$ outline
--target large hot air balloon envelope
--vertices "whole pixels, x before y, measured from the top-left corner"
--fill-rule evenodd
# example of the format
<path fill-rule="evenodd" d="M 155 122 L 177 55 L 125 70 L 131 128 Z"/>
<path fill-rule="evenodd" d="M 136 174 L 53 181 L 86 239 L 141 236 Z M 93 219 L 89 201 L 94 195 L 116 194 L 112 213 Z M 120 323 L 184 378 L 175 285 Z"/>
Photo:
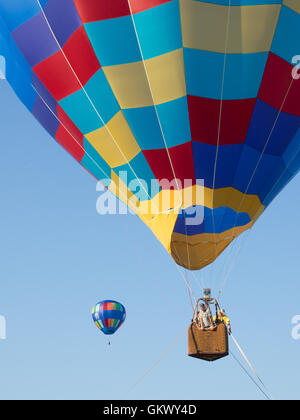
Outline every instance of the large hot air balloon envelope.
<path fill-rule="evenodd" d="M 92 317 L 95 324 L 103 333 L 107 335 L 111 335 L 115 333 L 121 326 L 124 322 L 126 317 L 126 311 L 124 306 L 120 303 L 115 301 L 110 300 L 106 300 L 98 303 L 93 307 L 92 312 Z"/>
<path fill-rule="evenodd" d="M 106 185 L 122 200 L 137 198 L 139 206 L 128 203 L 159 239 L 178 264 L 190 269 L 199 269 L 209 264 L 240 234 L 250 228 L 275 197 L 298 172 L 300 167 L 300 81 L 293 69 L 300 51 L 300 2 L 296 0 L 117 0 L 0 0 L 0 54 L 6 57 L 7 79 L 21 100 L 52 136 L 87 170 L 97 179 L 107 178 Z M 205 215 L 202 223 L 186 223 L 192 209 Z M 159 181 L 175 179 L 172 185 Z M 166 199 L 172 189 L 172 202 Z"/>

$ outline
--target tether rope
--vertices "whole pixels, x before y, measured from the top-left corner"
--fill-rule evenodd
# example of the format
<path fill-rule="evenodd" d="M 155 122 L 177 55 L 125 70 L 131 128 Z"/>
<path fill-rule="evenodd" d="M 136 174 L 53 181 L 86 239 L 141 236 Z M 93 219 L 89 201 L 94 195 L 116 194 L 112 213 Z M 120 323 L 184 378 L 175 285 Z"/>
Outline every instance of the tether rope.
<path fill-rule="evenodd" d="M 230 352 L 230 354 L 238 364 L 241 368 L 246 374 L 248 377 L 255 385 L 267 399 L 267 400 L 271 400 L 271 399 L 264 391 L 260 386 L 260 385 L 256 383 L 256 382 L 245 368 L 234 354 L 233 352 Z"/>
<path fill-rule="evenodd" d="M 266 391 L 267 392 L 270 394 L 267 387 L 266 386 L 262 380 L 245 354 L 245 353 L 233 335 L 231 333 L 231 337 L 238 350 L 253 373 L 264 388 Z M 271 397 L 272 400 L 275 400 L 273 399 L 275 398 Z"/>
<path fill-rule="evenodd" d="M 185 274 L 186 284 L 187 284 L 189 297 L 192 308 L 193 309 L 194 309 L 193 298 L 195 302 L 195 297 L 190 286 L 190 283 L 189 283 L 187 270 L 185 270 Z"/>
<path fill-rule="evenodd" d="M 185 333 L 186 335 L 186 331 L 184 330 L 171 345 L 167 350 L 149 370 L 147 370 L 145 374 L 139 378 L 139 379 L 127 392 L 128 395 L 145 377 L 167 356 L 176 345 L 182 338 Z"/>

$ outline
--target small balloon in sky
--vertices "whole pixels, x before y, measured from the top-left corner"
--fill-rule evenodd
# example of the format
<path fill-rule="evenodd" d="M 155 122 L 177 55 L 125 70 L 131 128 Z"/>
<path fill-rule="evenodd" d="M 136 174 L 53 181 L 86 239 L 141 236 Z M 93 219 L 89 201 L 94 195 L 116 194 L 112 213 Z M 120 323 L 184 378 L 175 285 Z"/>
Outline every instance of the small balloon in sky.
<path fill-rule="evenodd" d="M 126 312 L 125 308 L 121 303 L 111 300 L 106 300 L 98 303 L 93 307 L 92 312 L 92 317 L 95 324 L 105 335 L 111 335 L 115 333 L 121 326 L 124 322 L 126 318 Z"/>

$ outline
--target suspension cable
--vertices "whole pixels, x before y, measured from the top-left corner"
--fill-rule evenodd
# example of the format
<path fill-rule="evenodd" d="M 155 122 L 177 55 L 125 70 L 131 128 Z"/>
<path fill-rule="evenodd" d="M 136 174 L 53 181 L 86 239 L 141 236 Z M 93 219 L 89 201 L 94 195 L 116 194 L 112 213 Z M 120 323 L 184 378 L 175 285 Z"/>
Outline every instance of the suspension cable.
<path fill-rule="evenodd" d="M 225 79 L 227 60 L 227 54 L 229 38 L 229 33 L 231 14 L 231 0 L 229 0 L 228 8 L 227 13 L 227 18 L 225 40 L 224 53 L 223 70 L 222 75 L 221 96 L 218 125 L 217 142 L 216 152 L 213 173 L 213 179 L 212 202 L 212 214 L 213 230 L 215 246 L 215 258 L 217 258 L 218 251 L 217 247 L 216 234 L 215 218 L 214 209 L 215 187 L 216 183 L 217 170 L 219 155 L 220 142 L 222 123 L 223 100 L 224 96 L 225 83 Z"/>
<path fill-rule="evenodd" d="M 264 388 L 266 391 L 267 392 L 270 394 L 267 387 L 266 386 L 254 368 L 245 354 L 245 353 L 233 335 L 231 333 L 231 337 L 238 350 L 253 373 Z M 272 397 L 270 398 L 274 400 L 274 398 Z"/>
<path fill-rule="evenodd" d="M 284 98 L 276 119 L 272 128 L 271 129 L 264 147 L 262 151 L 257 164 L 250 179 L 250 181 L 244 193 L 242 193 L 242 198 L 239 205 L 238 209 L 236 213 L 234 225 L 232 234 L 231 239 L 235 239 L 236 224 L 237 226 L 239 212 L 243 205 L 245 198 L 253 180 L 262 158 L 266 150 L 272 135 L 274 131 L 281 113 L 281 112 L 286 101 L 294 80 L 292 78 L 292 81 L 290 85 L 287 90 L 286 94 Z M 279 17 L 280 10 L 279 9 L 277 19 L 275 20 L 274 27 L 274 36 L 277 22 Z M 258 213 L 258 211 L 253 219 L 254 221 L 256 217 Z M 250 231 L 252 229 L 253 225 L 250 227 Z M 231 1 L 232 0 L 229 0 L 229 5 Z"/>
<path fill-rule="evenodd" d="M 36 1 L 40 8 L 46 23 L 53 38 L 57 44 L 66 62 L 70 68 L 83 92 L 94 110 L 101 123 L 105 128 L 112 139 L 115 145 L 129 166 L 136 179 L 150 200 L 149 192 L 145 189 L 144 185 L 138 177 L 129 161 L 120 147 L 113 134 L 107 125 L 104 121 L 96 106 L 86 90 L 76 72 L 65 53 L 56 36 L 53 29 L 39 0 Z"/>
<path fill-rule="evenodd" d="M 271 399 L 265 392 L 261 387 L 260 385 L 256 383 L 256 382 L 246 369 L 241 363 L 238 359 L 231 350 L 230 354 L 238 364 L 241 368 L 246 374 L 248 377 L 255 385 L 267 399 L 267 400 L 271 400 Z"/>

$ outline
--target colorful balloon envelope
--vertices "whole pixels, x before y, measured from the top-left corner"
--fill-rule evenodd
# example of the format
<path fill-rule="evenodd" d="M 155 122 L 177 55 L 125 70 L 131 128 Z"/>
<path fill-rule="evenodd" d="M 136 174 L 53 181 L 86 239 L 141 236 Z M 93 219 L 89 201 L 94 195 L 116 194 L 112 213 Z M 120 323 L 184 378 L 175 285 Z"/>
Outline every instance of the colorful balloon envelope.
<path fill-rule="evenodd" d="M 106 300 L 98 303 L 94 306 L 92 310 L 92 314 L 93 320 L 95 324 L 103 333 L 107 335 L 111 335 L 115 333 L 121 326 L 124 322 L 126 318 L 126 311 L 124 306 L 120 303 L 115 301 L 110 300 Z"/>
<path fill-rule="evenodd" d="M 135 212 L 163 244 L 176 263 L 192 270 L 200 269 L 213 262 L 236 237 L 251 227 L 272 201 L 300 169 L 300 82 L 296 66 L 299 62 L 300 42 L 300 2 L 295 0 L 9 0 L 0 0 L 0 54 L 6 57 L 6 77 L 20 99 L 56 141 L 96 178 L 100 180 Z M 198 221 L 193 219 L 192 214 L 199 214 Z"/>

